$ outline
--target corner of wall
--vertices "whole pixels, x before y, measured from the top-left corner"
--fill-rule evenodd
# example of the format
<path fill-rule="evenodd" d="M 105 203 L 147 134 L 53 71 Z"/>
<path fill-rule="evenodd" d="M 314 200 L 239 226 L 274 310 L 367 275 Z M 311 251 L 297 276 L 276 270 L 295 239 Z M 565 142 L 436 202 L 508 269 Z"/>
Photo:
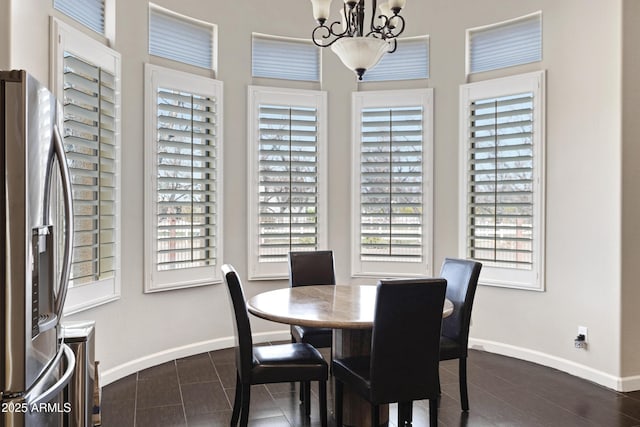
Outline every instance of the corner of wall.
<path fill-rule="evenodd" d="M 0 3 L 0 69 L 11 69 L 11 64 L 10 56 L 11 50 L 11 7 L 12 1 L 8 0 Z"/>

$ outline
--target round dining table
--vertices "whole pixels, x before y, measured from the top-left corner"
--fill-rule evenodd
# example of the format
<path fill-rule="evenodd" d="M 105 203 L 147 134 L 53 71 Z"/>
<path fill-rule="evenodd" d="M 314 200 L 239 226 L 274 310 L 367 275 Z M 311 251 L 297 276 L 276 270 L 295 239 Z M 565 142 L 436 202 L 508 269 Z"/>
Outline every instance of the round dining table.
<path fill-rule="evenodd" d="M 333 328 L 333 358 L 339 358 L 370 354 L 371 338 L 374 316 L 377 286 L 372 285 L 311 285 L 285 288 L 265 292 L 254 296 L 247 301 L 248 311 L 257 317 L 285 324 L 316 327 Z M 370 426 L 370 404 L 358 394 L 352 391 L 345 384 L 343 420 L 345 426 Z M 388 421 L 388 405 L 381 405 L 380 419 L 384 426 Z M 444 300 L 443 317 L 449 316 L 454 308 L 450 300 Z"/>

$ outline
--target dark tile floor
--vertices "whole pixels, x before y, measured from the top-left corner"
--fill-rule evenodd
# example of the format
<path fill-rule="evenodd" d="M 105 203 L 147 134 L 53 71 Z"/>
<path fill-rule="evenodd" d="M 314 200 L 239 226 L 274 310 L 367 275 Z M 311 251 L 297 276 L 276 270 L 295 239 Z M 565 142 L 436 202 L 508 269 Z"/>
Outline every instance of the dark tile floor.
<path fill-rule="evenodd" d="M 510 426 L 552 426 L 565 427 L 576 426 L 625 427 L 640 426 L 640 392 L 619 393 L 555 370 L 527 362 L 478 351 L 470 351 L 468 377 L 471 410 L 466 414 L 460 411 L 457 381 L 457 361 L 441 362 L 442 397 L 439 410 L 439 426 Z M 139 372 L 104 387 L 102 406 L 103 427 L 204 427 L 229 425 L 235 384 L 234 353 L 232 349 L 225 349 L 177 360 Z M 319 427 L 317 396 L 314 389 L 311 419 L 303 417 L 298 400 L 297 386 L 288 383 L 253 387 L 249 427 Z M 414 427 L 428 426 L 428 402 L 414 403 Z M 396 407 L 392 405 L 390 411 L 391 426 L 395 427 Z M 330 426 L 335 426 L 332 414 L 332 396 L 329 390 Z"/>

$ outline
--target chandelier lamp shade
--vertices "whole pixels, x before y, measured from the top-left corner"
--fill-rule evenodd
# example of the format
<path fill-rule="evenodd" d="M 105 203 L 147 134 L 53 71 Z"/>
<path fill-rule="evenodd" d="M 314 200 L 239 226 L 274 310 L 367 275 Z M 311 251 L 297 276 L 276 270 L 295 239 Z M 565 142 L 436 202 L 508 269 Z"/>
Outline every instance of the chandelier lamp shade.
<path fill-rule="evenodd" d="M 344 0 L 341 12 L 341 20 L 330 23 L 329 19 L 332 0 L 310 0 L 313 8 L 313 15 L 318 25 L 312 32 L 312 40 L 319 47 L 331 47 L 333 51 L 348 68 L 354 71 L 361 81 L 366 70 L 371 68 L 377 64 L 385 53 L 393 53 L 397 48 L 397 38 L 405 29 L 405 20 L 400 14 L 407 0 L 370 0 L 371 5 L 369 21 L 365 19 L 367 6 L 365 0 Z"/>

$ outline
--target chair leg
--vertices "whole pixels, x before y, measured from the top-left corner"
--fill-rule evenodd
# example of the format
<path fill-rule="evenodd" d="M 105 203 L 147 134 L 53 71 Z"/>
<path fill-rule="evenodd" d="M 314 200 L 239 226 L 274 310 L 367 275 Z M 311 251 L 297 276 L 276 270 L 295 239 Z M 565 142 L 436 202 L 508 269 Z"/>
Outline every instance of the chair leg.
<path fill-rule="evenodd" d="M 303 383 L 304 382 L 300 382 L 299 384 L 300 388 L 299 393 L 299 398 L 300 402 L 304 402 Z M 292 333 L 291 338 L 291 343 L 294 344 L 297 342 Z"/>
<path fill-rule="evenodd" d="M 304 398 L 303 402 L 304 406 L 305 414 L 308 418 L 310 416 L 311 394 L 311 384 L 309 381 L 305 381 L 307 382 L 304 382 Z"/>
<path fill-rule="evenodd" d="M 437 399 L 429 399 L 429 423 L 430 427 L 437 427 L 438 423 L 438 406 Z"/>
<path fill-rule="evenodd" d="M 380 409 L 379 405 L 377 405 L 371 404 L 371 426 L 374 427 L 379 427 L 380 425 Z"/>
<path fill-rule="evenodd" d="M 398 426 L 401 427 L 406 424 L 411 426 L 412 420 L 412 407 L 413 401 L 405 401 L 403 402 L 398 402 Z"/>
<path fill-rule="evenodd" d="M 240 427 L 247 427 L 248 423 L 250 403 L 251 385 L 249 384 L 244 384 L 242 388 L 242 404 L 240 420 Z"/>
<path fill-rule="evenodd" d="M 336 427 L 343 427 L 343 385 L 340 380 L 336 379 L 335 382 L 335 407 Z"/>
<path fill-rule="evenodd" d="M 321 423 L 321 427 L 327 427 L 328 423 L 327 418 L 327 381 L 319 381 L 319 407 Z"/>
<path fill-rule="evenodd" d="M 459 382 L 460 394 L 461 406 L 463 411 L 468 411 L 469 409 L 468 393 L 467 386 L 467 366 L 466 362 L 467 358 L 462 356 L 459 360 Z"/>
<path fill-rule="evenodd" d="M 239 419 L 242 397 L 242 384 L 238 373 L 237 372 L 236 384 L 235 395 L 233 407 L 233 411 L 231 421 L 231 427 L 236 427 Z"/>

